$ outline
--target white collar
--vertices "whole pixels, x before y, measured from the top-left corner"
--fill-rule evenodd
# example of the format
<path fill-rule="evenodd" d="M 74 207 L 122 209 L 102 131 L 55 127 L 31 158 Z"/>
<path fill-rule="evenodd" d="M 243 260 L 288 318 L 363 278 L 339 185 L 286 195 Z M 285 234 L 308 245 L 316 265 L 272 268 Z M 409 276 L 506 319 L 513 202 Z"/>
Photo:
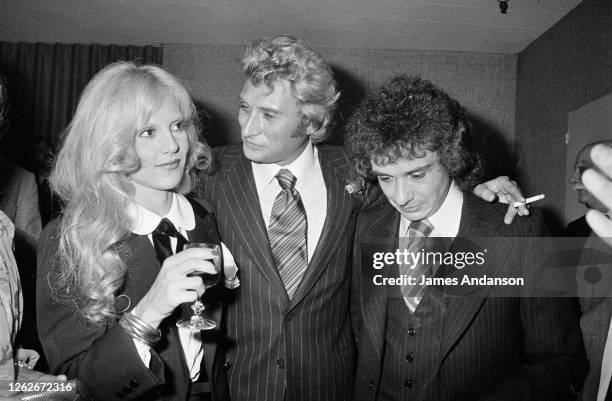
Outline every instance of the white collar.
<path fill-rule="evenodd" d="M 316 167 L 316 161 L 318 156 L 318 152 L 309 139 L 305 148 L 299 156 L 292 162 L 284 166 L 274 163 L 267 164 L 263 163 L 257 163 L 251 162 L 253 170 L 254 177 L 256 181 L 257 188 L 265 188 L 272 183 L 275 177 L 281 169 L 288 169 L 297 179 L 296 186 L 304 187 L 308 187 L 312 179 L 312 173 Z"/>
<path fill-rule="evenodd" d="M 182 195 L 174 193 L 171 206 L 166 216 L 160 216 L 140 205 L 134 202 L 130 203 L 127 210 L 128 217 L 132 220 L 132 224 L 130 231 L 139 235 L 148 235 L 152 233 L 158 225 L 162 218 L 168 218 L 175 226 L 180 231 L 189 231 L 195 229 L 195 217 L 192 206 L 186 198 Z"/>
<path fill-rule="evenodd" d="M 434 228 L 438 232 L 436 236 L 443 237 L 456 237 L 459 230 L 463 200 L 463 194 L 454 181 L 452 181 L 445 199 L 443 203 L 435 213 L 428 218 Z"/>

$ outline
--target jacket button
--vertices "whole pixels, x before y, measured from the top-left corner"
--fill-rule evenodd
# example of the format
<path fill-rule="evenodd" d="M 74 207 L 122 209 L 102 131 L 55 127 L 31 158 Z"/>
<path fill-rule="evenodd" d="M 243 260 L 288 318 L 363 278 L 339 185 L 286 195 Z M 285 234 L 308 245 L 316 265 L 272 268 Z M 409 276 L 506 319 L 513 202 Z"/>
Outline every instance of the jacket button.
<path fill-rule="evenodd" d="M 285 367 L 285 363 L 284 359 L 281 358 L 277 360 L 277 364 L 279 368 L 280 369 L 284 369 Z"/>
<path fill-rule="evenodd" d="M 132 388 L 136 388 L 139 387 L 139 382 L 133 379 L 134 380 L 130 380 L 129 384 Z"/>
<path fill-rule="evenodd" d="M 405 387 L 410 389 L 411 387 L 412 389 L 413 385 L 412 380 L 408 379 L 409 380 L 405 380 L 404 385 Z"/>
<path fill-rule="evenodd" d="M 373 382 L 371 380 L 368 387 L 370 391 L 374 391 L 375 390 L 375 386 Z"/>
<path fill-rule="evenodd" d="M 125 397 L 124 393 L 120 392 L 118 392 L 115 394 L 116 398 L 121 399 L 123 399 Z"/>
<path fill-rule="evenodd" d="M 413 353 L 410 353 L 406 354 L 406 361 L 411 362 L 413 362 L 414 358 L 414 357 Z"/>
<path fill-rule="evenodd" d="M 415 336 L 416 334 L 416 330 L 413 328 L 409 328 L 408 330 L 408 334 L 411 336 Z"/>
<path fill-rule="evenodd" d="M 132 388 L 126 386 L 125 385 L 122 389 L 123 392 L 127 394 L 131 393 L 132 392 Z"/>

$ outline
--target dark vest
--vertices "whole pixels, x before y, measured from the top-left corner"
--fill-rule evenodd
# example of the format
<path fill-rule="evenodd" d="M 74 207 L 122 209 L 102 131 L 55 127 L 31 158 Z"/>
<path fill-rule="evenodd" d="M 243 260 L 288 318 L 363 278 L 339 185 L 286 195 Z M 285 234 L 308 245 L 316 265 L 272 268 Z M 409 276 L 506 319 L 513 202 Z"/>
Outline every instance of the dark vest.
<path fill-rule="evenodd" d="M 443 329 L 442 325 L 444 312 L 444 300 L 433 286 L 426 290 L 424 297 L 413 314 L 402 298 L 399 288 L 391 290 L 388 306 L 388 318 L 385 342 L 385 351 L 383 361 L 383 372 L 380 385 L 378 400 L 414 400 L 429 399 L 432 394 L 436 394 L 436 376 L 441 356 L 441 340 Z"/>

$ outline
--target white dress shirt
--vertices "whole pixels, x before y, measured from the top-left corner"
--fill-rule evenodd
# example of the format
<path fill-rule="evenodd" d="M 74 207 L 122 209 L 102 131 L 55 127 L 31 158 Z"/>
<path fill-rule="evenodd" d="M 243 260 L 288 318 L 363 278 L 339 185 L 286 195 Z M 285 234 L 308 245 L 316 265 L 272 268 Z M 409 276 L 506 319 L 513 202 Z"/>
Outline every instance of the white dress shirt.
<path fill-rule="evenodd" d="M 132 221 L 130 230 L 135 234 L 148 236 L 149 240 L 153 243 L 152 234 L 160 222 L 164 217 L 170 220 L 176 228 L 185 238 L 189 240 L 187 232 L 195 229 L 195 217 L 192 206 L 184 196 L 174 193 L 172 204 L 166 216 L 161 216 L 135 203 L 129 204 L 128 213 Z M 178 328 L 180 340 L 192 381 L 198 380 L 202 356 L 202 350 L 201 333 L 187 328 Z M 145 366 L 149 367 L 151 357 L 149 347 L 141 341 L 133 339 L 139 354 Z M 227 247 L 222 242 L 224 269 L 235 271 L 235 262 Z M 177 238 L 170 237 L 172 250 L 176 252 Z M 225 269 L 230 265 L 234 268 Z"/>
<path fill-rule="evenodd" d="M 309 141 L 302 153 L 291 163 L 286 165 L 251 163 L 262 213 L 266 228 L 268 230 L 273 205 L 276 198 L 282 189 L 275 177 L 281 169 L 288 169 L 297 179 L 295 188 L 300 195 L 307 216 L 307 243 L 308 261 L 310 262 L 319 240 L 326 217 L 327 207 L 327 192 L 319 161 L 317 148 Z"/>

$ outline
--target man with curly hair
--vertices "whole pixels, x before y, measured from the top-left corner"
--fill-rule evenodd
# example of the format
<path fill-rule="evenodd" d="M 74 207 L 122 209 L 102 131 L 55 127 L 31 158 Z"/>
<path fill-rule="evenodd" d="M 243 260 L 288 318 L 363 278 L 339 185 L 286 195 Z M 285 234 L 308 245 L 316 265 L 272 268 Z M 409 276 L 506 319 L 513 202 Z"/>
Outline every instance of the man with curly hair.
<path fill-rule="evenodd" d="M 226 359 L 232 401 L 239 401 L 350 401 L 354 375 L 355 349 L 349 314 L 350 260 L 356 216 L 363 206 L 363 200 L 345 191 L 345 180 L 353 176 L 346 155 L 341 147 L 320 144 L 329 132 L 339 92 L 330 67 L 321 56 L 301 40 L 286 35 L 270 39 L 259 39 L 247 47 L 242 60 L 242 69 L 246 78 L 239 97 L 238 119 L 241 129 L 242 143 L 213 149 L 214 167 L 202 179 L 202 196 L 213 204 L 221 236 L 233 255 L 241 273 L 241 286 L 236 289 L 234 302 L 228 308 L 227 331 L 232 343 Z M 520 198 L 520 192 L 506 177 L 479 187 L 480 196 L 491 198 L 511 193 Z M 512 209 L 507 217 L 512 218 L 516 212 Z"/>
<path fill-rule="evenodd" d="M 377 180 L 389 203 L 360 212 L 357 224 L 353 259 L 352 314 L 358 352 L 354 400 L 568 400 L 576 395 L 586 372 L 584 349 L 578 326 L 576 306 L 570 299 L 493 296 L 491 286 L 476 287 L 469 295 L 450 297 L 444 295 L 456 292 L 465 268 L 451 261 L 425 262 L 425 251 L 442 249 L 458 256 L 477 249 L 482 237 L 490 237 L 476 272 L 489 274 L 512 271 L 525 276 L 526 262 L 533 259 L 537 251 L 530 241 L 517 241 L 516 237 L 541 237 L 539 213 L 506 226 L 502 222 L 503 210 L 464 191 L 472 187 L 480 172 L 479 157 L 471 150 L 469 124 L 459 103 L 428 81 L 406 76 L 400 76 L 392 79 L 376 93 L 366 98 L 349 121 L 346 142 L 360 174 Z M 395 250 L 421 254 L 422 260 L 395 258 Z M 371 272 L 386 269 L 385 281 Z M 386 266 L 382 267 L 380 255 L 384 255 Z"/>

